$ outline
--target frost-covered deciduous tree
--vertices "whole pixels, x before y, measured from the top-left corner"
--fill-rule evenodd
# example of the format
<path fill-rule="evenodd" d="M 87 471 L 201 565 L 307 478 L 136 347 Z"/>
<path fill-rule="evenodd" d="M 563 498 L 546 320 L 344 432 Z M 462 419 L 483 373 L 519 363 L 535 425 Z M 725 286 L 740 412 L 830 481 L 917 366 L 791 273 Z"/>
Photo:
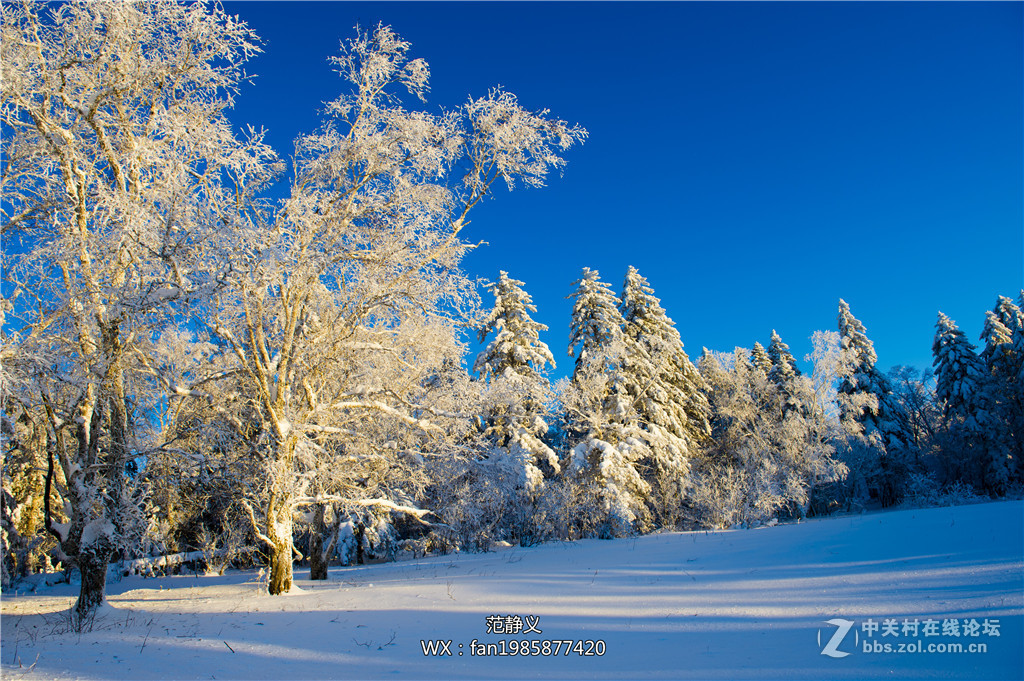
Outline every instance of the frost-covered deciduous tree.
<path fill-rule="evenodd" d="M 798 413 L 805 423 L 806 448 L 809 478 L 809 492 L 806 507 L 800 511 L 803 516 L 811 512 L 818 514 L 831 512 L 839 501 L 835 494 L 819 490 L 835 489 L 848 479 L 851 470 L 839 457 L 839 448 L 845 445 L 846 433 L 840 421 L 837 403 L 837 385 L 842 366 L 842 355 L 840 335 L 833 331 L 816 331 L 811 335 L 812 351 L 803 360 L 811 362 L 812 372 L 810 376 L 801 376 L 796 379 L 797 390 L 793 393 L 802 406 Z"/>
<path fill-rule="evenodd" d="M 934 444 L 941 416 L 936 404 L 935 391 L 935 373 L 930 369 L 920 370 L 911 366 L 897 365 L 888 372 L 887 379 L 893 391 L 894 398 L 905 418 L 908 440 L 908 444 L 915 456 L 914 465 L 920 465 L 922 455 L 927 454 Z"/>
<path fill-rule="evenodd" d="M 0 416 L 0 439 L 3 443 L 0 498 L 0 528 L 2 572 L 2 588 L 7 589 L 13 581 L 25 577 L 36 569 L 49 567 L 48 550 L 53 548 L 53 538 L 42 532 L 45 522 L 44 479 L 39 473 L 47 469 L 47 452 L 48 432 L 45 415 L 39 408 L 33 412 L 18 400 L 17 391 L 10 391 L 7 384 L 12 376 L 0 374 L 0 403 L 4 404 Z M 57 516 L 59 522 L 67 519 Z"/>
<path fill-rule="evenodd" d="M 150 349 L 147 365 L 151 372 L 167 382 L 169 398 L 161 418 L 160 448 L 148 456 L 142 475 L 150 490 L 152 532 L 149 538 L 158 553 L 173 553 L 210 547 L 221 552 L 219 558 L 225 562 L 234 557 L 230 551 L 252 541 L 252 534 L 242 503 L 253 496 L 261 474 L 257 463 L 259 458 L 259 421 L 250 392 L 246 390 L 244 379 L 235 373 L 226 351 L 201 333 L 171 327 L 163 332 Z"/>
<path fill-rule="evenodd" d="M 541 186 L 549 172 L 565 165 L 560 153 L 586 137 L 583 129 L 523 108 L 512 94 L 497 89 L 452 111 L 436 114 L 405 108 L 402 93 L 424 99 L 428 88 L 428 64 L 408 56 L 409 44 L 383 25 L 345 42 L 333 64 L 352 90 L 327 105 L 323 128 L 296 141 L 289 196 L 275 211 L 249 210 L 214 259 L 231 265 L 220 270 L 226 284 L 207 319 L 213 334 L 229 348 L 259 414 L 261 450 L 265 453 L 261 516 L 261 537 L 271 548 L 270 593 L 288 592 L 292 582 L 293 514 L 301 505 L 335 500 L 316 493 L 311 485 L 321 469 L 343 467 L 346 451 L 400 452 L 370 447 L 367 438 L 394 428 L 415 432 L 428 450 L 447 437 L 430 402 L 432 379 L 447 371 L 462 371 L 458 326 L 473 314 L 477 300 L 472 282 L 458 267 L 468 247 L 459 236 L 470 210 L 491 193 L 492 184 Z M 392 500 L 360 499 L 363 504 L 404 509 L 412 508 Z"/>
<path fill-rule="evenodd" d="M 782 415 L 775 412 L 779 402 L 776 388 L 763 371 L 751 364 L 747 350 L 738 347 L 730 356 L 718 356 L 705 349 L 698 365 L 707 384 L 712 408 L 712 442 L 695 466 L 693 503 L 697 506 L 701 521 L 717 527 L 728 527 L 738 523 L 748 524 L 765 520 L 773 516 L 785 503 L 778 467 L 775 460 L 776 430 Z"/>
<path fill-rule="evenodd" d="M 148 372 L 141 368 L 149 340 L 187 302 L 208 293 L 220 284 L 195 263 L 197 252 L 231 211 L 234 193 L 224 180 L 243 176 L 268 160 L 258 135 L 239 141 L 223 114 L 243 76 L 241 64 L 257 50 L 253 32 L 218 6 L 161 2 L 6 3 L 3 7 L 2 51 L 4 56 L 0 121 L 4 138 L 2 190 L 4 268 L 10 313 L 5 323 L 4 363 L 21 366 L 22 402 L 46 414 L 49 468 L 59 467 L 64 481 L 51 490 L 66 508 L 67 523 L 48 522 L 66 564 L 76 565 L 83 578 L 74 616 L 86 619 L 103 601 L 107 565 L 115 550 L 125 547 L 138 498 L 131 498 L 129 472 L 147 446 L 145 413 L 159 399 Z"/>
<path fill-rule="evenodd" d="M 748 361 L 749 351 L 738 347 L 732 355 L 722 356 L 705 351 L 700 360 L 700 369 L 709 387 L 712 410 L 712 442 L 696 463 L 693 501 L 702 517 L 697 520 L 715 526 L 763 522 L 780 514 L 803 517 L 809 513 L 816 487 L 840 480 L 847 470 L 835 457 L 834 440 L 839 433 L 835 416 L 829 413 L 829 383 L 803 376 L 792 376 L 785 391 Z M 793 409 L 788 406 L 791 395 L 805 405 L 806 409 Z"/>

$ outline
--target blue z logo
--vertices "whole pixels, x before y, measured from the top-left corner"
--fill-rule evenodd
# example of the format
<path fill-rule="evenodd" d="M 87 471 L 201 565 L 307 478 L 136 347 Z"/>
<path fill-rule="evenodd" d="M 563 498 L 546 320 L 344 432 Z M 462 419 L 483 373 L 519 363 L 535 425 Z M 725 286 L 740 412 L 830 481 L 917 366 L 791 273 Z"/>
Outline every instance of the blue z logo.
<path fill-rule="evenodd" d="M 838 647 L 843 641 L 846 635 L 854 625 L 854 621 L 836 618 L 825 622 L 838 628 L 823 649 L 820 654 L 835 658 L 847 657 L 850 653 L 838 650 Z M 818 645 L 821 646 L 821 632 L 819 628 L 818 635 Z M 859 643 L 859 634 L 855 631 L 855 638 L 858 639 L 854 644 Z"/>

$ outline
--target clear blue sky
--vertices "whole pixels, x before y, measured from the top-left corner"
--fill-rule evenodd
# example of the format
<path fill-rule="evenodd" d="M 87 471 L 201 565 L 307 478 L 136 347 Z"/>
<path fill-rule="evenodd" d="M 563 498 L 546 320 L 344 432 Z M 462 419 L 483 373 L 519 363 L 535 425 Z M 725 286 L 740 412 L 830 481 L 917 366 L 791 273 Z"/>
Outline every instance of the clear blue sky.
<path fill-rule="evenodd" d="M 559 365 L 556 377 L 572 369 L 565 352 L 571 304 L 566 298 L 582 266 L 596 267 L 617 291 L 630 264 L 647 277 L 677 325 L 690 355 L 767 342 L 773 327 L 801 358 L 815 329 L 835 329 L 838 298 L 844 298 L 866 326 L 885 369 L 900 363 L 928 367 L 936 312 L 942 309 L 975 340 L 998 293 L 1015 297 L 1024 283 L 1022 12 L 1022 3 L 446 3 L 228 2 L 226 8 L 246 20 L 265 41 L 265 53 L 247 66 L 259 79 L 241 92 L 233 120 L 269 127 L 271 143 L 285 156 L 295 135 L 316 128 L 320 104 L 337 96 L 344 85 L 326 62 L 356 25 L 390 24 L 432 68 L 431 107 L 452 107 L 498 83 L 518 95 L 523 104 L 588 128 L 590 140 L 568 153 L 569 167 L 543 189 L 503 193 L 476 211 L 466 238 L 490 242 L 465 260 L 470 275 L 494 279 L 502 268 L 527 284 Z"/>

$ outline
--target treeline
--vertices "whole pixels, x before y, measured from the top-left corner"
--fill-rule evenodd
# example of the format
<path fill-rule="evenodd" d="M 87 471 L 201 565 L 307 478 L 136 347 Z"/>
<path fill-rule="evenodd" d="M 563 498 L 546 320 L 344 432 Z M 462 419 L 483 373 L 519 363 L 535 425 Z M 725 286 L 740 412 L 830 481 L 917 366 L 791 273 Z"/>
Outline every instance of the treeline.
<path fill-rule="evenodd" d="M 649 283 L 631 268 L 618 295 L 590 269 L 574 285 L 570 342 L 573 376 L 552 385 L 546 377 L 554 362 L 524 284 L 503 274 L 489 287 L 494 307 L 481 303 L 476 284 L 461 269 L 463 225 L 494 184 L 537 187 L 565 163 L 561 154 L 587 137 L 584 129 L 522 107 L 512 94 L 496 89 L 453 110 L 423 111 L 430 70 L 388 26 L 357 32 L 332 62 L 349 89 L 327 105 L 320 129 L 298 138 L 287 166 L 255 130 L 239 136 L 226 118 L 248 58 L 260 48 L 251 29 L 216 6 L 159 1 L 5 5 L 3 15 L 0 123 L 4 140 L 3 201 L 2 493 L 3 584 L 37 570 L 76 569 L 83 584 L 74 617 L 87 618 L 102 601 L 110 561 L 201 551 L 210 566 L 258 562 L 269 566 L 268 590 L 275 594 L 290 590 L 295 559 L 308 560 L 313 578 L 323 578 L 331 561 L 353 561 L 563 539 L 619 536 L 661 528 L 731 527 L 913 499 L 935 502 L 940 494 L 1004 494 L 1021 481 L 1021 306 L 1000 297 L 979 355 L 947 319 L 940 317 L 935 382 L 904 368 L 883 376 L 863 326 L 841 302 L 838 331 L 815 334 L 811 375 L 804 375 L 781 337 L 726 355 L 704 352 L 695 366 Z M 464 333 L 469 326 L 488 344 L 468 371 Z M 275 186 L 287 186 L 286 199 L 272 200 Z"/>

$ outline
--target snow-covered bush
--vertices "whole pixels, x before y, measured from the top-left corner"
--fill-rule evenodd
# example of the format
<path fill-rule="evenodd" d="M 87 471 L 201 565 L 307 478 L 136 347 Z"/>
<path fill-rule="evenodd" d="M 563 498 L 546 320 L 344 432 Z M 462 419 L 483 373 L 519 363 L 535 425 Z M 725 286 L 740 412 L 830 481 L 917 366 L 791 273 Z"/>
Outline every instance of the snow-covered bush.
<path fill-rule="evenodd" d="M 827 391 L 818 382 L 795 372 L 777 336 L 773 339 L 774 357 L 788 368 L 768 373 L 748 360 L 752 353 L 739 347 L 730 356 L 705 352 L 698 364 L 708 385 L 712 414 L 712 442 L 694 463 L 695 475 L 690 504 L 708 514 L 707 522 L 714 526 L 750 525 L 778 517 L 805 517 L 810 510 L 815 491 L 845 476 L 847 468 L 837 457 L 834 442 L 839 432 L 836 420 L 829 412 Z"/>

